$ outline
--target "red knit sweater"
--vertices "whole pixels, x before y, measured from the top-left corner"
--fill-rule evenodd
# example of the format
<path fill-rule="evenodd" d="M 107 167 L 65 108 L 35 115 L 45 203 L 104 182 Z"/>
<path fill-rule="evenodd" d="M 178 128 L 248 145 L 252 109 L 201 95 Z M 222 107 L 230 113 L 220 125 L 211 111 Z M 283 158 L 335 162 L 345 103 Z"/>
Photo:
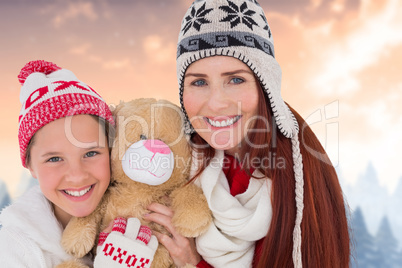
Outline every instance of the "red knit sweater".
<path fill-rule="evenodd" d="M 239 194 L 244 193 L 247 189 L 250 181 L 250 177 L 245 171 L 241 169 L 241 164 L 233 157 L 225 154 L 225 159 L 223 167 L 223 171 L 225 174 L 229 184 L 230 188 L 230 192 L 233 197 Z M 253 261 L 253 267 L 255 267 L 258 262 L 261 252 L 263 243 L 265 238 L 263 238 L 256 243 L 255 251 Z M 205 260 L 201 260 L 196 267 L 199 268 L 214 268 L 209 264 Z M 250 171 L 253 172 L 253 170 Z"/>

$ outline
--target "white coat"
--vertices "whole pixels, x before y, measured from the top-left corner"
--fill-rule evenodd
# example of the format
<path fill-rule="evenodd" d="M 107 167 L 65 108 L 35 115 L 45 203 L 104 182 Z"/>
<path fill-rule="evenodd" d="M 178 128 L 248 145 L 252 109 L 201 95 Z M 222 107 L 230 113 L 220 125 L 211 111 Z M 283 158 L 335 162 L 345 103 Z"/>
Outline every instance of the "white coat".
<path fill-rule="evenodd" d="M 0 232 L 0 266 L 5 267 L 22 268 L 26 267 L 43 268 L 49 268 L 54 267 L 62 262 L 72 259 L 72 256 L 68 255 L 63 249 L 60 244 L 63 228 L 56 218 L 53 211 L 51 203 L 45 197 L 38 186 L 34 186 L 18 199 L 11 205 L 2 210 L 0 217 L 0 225 L 2 225 Z M 91 263 L 90 258 L 86 258 L 84 263 Z"/>

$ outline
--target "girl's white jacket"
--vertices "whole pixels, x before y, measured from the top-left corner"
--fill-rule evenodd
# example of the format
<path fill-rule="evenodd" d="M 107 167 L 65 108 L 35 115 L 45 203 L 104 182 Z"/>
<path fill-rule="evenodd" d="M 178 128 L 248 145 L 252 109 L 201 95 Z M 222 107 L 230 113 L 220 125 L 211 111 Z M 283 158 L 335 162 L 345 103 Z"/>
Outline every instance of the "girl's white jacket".
<path fill-rule="evenodd" d="M 0 217 L 0 225 L 2 226 L 0 230 L 0 267 L 25 268 L 23 267 L 46 268 L 54 267 L 64 261 L 70 260 L 73 258 L 63 250 L 60 244 L 63 228 L 57 220 L 54 214 L 51 204 L 45 197 L 38 186 L 34 186 L 11 205 L 2 210 Z M 89 262 L 88 258 L 85 262 Z"/>

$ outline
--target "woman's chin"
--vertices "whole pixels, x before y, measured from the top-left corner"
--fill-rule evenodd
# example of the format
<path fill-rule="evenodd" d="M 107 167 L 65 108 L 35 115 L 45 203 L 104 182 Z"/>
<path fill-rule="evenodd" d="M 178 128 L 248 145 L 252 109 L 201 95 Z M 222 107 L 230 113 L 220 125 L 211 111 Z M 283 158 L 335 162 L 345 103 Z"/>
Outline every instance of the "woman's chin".
<path fill-rule="evenodd" d="M 231 136 L 227 135 L 223 135 L 223 133 L 220 135 L 216 135 L 212 141 L 208 143 L 215 149 L 222 150 L 231 150 L 237 148 L 239 143 Z"/>

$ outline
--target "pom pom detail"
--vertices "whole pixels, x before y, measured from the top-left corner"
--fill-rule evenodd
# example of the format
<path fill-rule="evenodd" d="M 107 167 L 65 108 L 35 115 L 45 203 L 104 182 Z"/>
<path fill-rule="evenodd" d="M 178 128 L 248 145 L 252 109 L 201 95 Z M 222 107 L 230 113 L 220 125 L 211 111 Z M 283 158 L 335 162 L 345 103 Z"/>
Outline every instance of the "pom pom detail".
<path fill-rule="evenodd" d="M 45 73 L 43 74 L 47 75 L 57 70 L 60 70 L 61 68 L 55 64 L 51 62 L 49 62 L 42 60 L 35 60 L 37 61 L 32 61 L 27 63 L 21 70 L 19 75 L 18 76 L 19 81 L 22 85 L 24 84 L 27 77 L 31 74 L 35 72 Z"/>

